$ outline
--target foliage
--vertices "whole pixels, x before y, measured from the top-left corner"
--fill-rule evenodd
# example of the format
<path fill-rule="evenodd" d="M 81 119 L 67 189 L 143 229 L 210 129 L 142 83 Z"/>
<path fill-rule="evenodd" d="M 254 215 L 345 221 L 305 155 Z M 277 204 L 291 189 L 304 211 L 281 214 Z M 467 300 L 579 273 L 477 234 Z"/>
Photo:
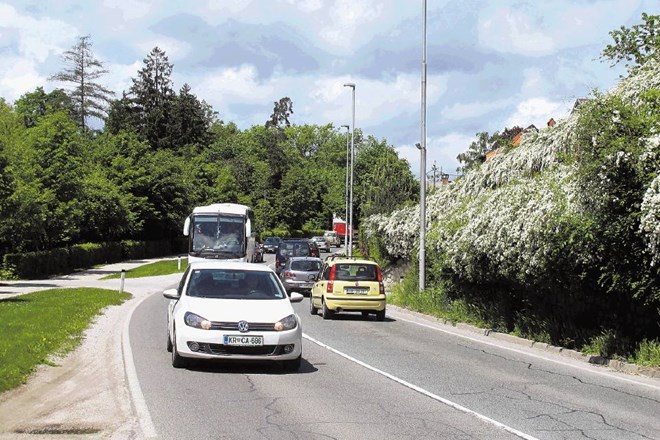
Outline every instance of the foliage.
<path fill-rule="evenodd" d="M 25 266 L 15 263 L 16 253 L 75 247 L 79 243 L 166 241 L 181 237 L 181 225 L 194 206 L 219 202 L 238 202 L 251 206 L 256 213 L 255 232 L 279 230 L 281 236 L 309 236 L 331 228 L 333 214 L 343 212 L 345 204 L 346 136 L 331 125 L 291 125 L 292 101 L 285 97 L 276 104 L 272 124 L 239 130 L 234 123 L 218 120 L 216 113 L 185 84 L 175 94 L 172 79 L 173 68 L 164 51 L 154 48 L 148 55 L 129 89 L 111 103 L 104 131 L 92 132 L 78 127 L 79 117 L 69 97 L 60 89 L 47 94 L 40 88 L 21 97 L 14 108 L 0 101 L 0 212 L 0 254 L 12 255 L 3 270 L 6 274 L 25 271 Z M 363 212 L 382 212 L 415 197 L 416 185 L 407 165 L 386 142 L 363 137 L 359 128 L 355 133 L 356 166 L 360 174 L 355 181 L 355 216 L 358 222 Z M 147 251 L 138 244 L 127 246 L 125 255 L 142 255 Z M 380 193 L 366 188 L 377 184 L 382 187 Z M 50 273 L 65 269 L 53 266 Z"/>
<path fill-rule="evenodd" d="M 293 103 L 289 97 L 283 97 L 278 101 L 274 103 L 274 107 L 273 112 L 268 120 L 266 121 L 265 126 L 267 128 L 271 127 L 278 128 L 288 127 L 291 125 L 289 119 L 293 112 Z"/>
<path fill-rule="evenodd" d="M 462 300 L 492 326 L 524 336 L 572 347 L 587 344 L 604 331 L 611 331 L 618 343 L 613 350 L 624 356 L 637 340 L 658 337 L 657 309 L 660 304 L 660 278 L 656 262 L 658 237 L 657 178 L 660 167 L 657 134 L 660 127 L 660 63 L 650 61 L 606 95 L 595 93 L 589 102 L 554 127 L 524 134 L 520 145 L 473 168 L 451 185 L 439 189 L 427 198 L 427 260 L 428 292 L 419 293 L 421 302 L 439 288 L 450 301 Z M 407 206 L 386 215 L 372 215 L 363 224 L 369 245 L 377 236 L 378 254 L 391 259 L 414 260 L 418 247 L 419 207 Z"/>
<path fill-rule="evenodd" d="M 615 42 L 606 46 L 601 55 L 601 60 L 610 60 L 612 67 L 622 61 L 626 62 L 625 67 L 631 71 L 644 64 L 651 59 L 658 60 L 660 45 L 660 15 L 650 15 L 646 13 L 642 13 L 642 24 L 637 24 L 629 28 L 622 26 L 617 30 L 612 31 L 609 33 Z"/>
<path fill-rule="evenodd" d="M 87 119 L 93 117 L 104 119 L 106 115 L 106 108 L 112 97 L 114 92 L 102 86 L 96 81 L 108 72 L 103 66 L 102 62 L 96 59 L 91 49 L 91 37 L 87 35 L 78 38 L 78 42 L 69 50 L 65 51 L 62 57 L 65 67 L 62 71 L 50 77 L 49 79 L 74 85 L 69 95 L 73 106 L 74 117 L 82 131 L 88 128 Z"/>
<path fill-rule="evenodd" d="M 480 132 L 476 134 L 477 139 L 471 143 L 466 152 L 460 153 L 457 157 L 457 159 L 462 165 L 457 171 L 461 173 L 465 173 L 474 168 L 485 161 L 486 154 L 491 148 L 491 136 L 486 132 Z"/>
<path fill-rule="evenodd" d="M 24 383 L 39 364 L 52 364 L 56 357 L 61 357 L 75 348 L 82 341 L 83 332 L 103 309 L 112 305 L 118 305 L 130 298 L 131 294 L 95 288 L 45 290 L 8 299 L 0 300 L 0 331 L 4 337 L 0 339 L 0 393 Z"/>
<path fill-rule="evenodd" d="M 38 87 L 34 92 L 30 92 L 25 94 L 15 101 L 14 106 L 15 112 L 21 117 L 26 128 L 34 127 L 38 123 L 40 119 L 49 114 L 59 111 L 63 111 L 75 118 L 75 112 L 71 98 L 61 89 L 56 89 L 49 93 L 45 92 L 42 87 Z"/>
<path fill-rule="evenodd" d="M 649 340 L 645 339 L 640 342 L 634 354 L 629 359 L 629 361 L 642 366 L 651 367 L 660 367 L 660 340 Z"/>

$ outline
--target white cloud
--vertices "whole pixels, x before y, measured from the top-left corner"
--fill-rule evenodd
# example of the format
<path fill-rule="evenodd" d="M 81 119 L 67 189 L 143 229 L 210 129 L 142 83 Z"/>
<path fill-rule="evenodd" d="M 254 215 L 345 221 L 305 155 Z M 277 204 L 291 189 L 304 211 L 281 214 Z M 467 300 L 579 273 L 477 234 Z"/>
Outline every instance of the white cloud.
<path fill-rule="evenodd" d="M 383 6 L 381 2 L 370 0 L 337 0 L 333 6 L 327 10 L 327 20 L 325 25 L 320 28 L 319 34 L 324 41 L 331 45 L 346 49 L 356 49 L 356 38 L 363 28 L 369 28 L 370 23 L 378 22 L 384 24 L 379 18 L 383 12 Z"/>
<path fill-rule="evenodd" d="M 363 128 L 376 125 L 387 120 L 410 115 L 415 113 L 419 114 L 421 103 L 421 87 L 419 75 L 400 74 L 392 78 L 383 80 L 327 77 L 317 80 L 311 96 L 309 112 L 319 113 L 322 120 L 334 121 L 339 124 L 350 122 L 352 107 L 351 92 L 349 88 L 343 87 L 343 83 L 356 82 L 356 126 Z M 431 105 L 438 101 L 445 92 L 447 87 L 447 77 L 442 75 L 432 75 L 427 78 L 427 105 Z"/>
<path fill-rule="evenodd" d="M 434 164 L 437 166 L 437 173 L 443 172 L 452 175 L 452 180 L 457 168 L 461 164 L 457 161 L 456 156 L 461 153 L 466 151 L 475 138 L 458 133 L 452 133 L 439 137 L 428 137 L 427 142 L 426 167 L 427 173 L 431 172 Z M 404 158 L 410 163 L 413 174 L 419 178 L 421 157 L 420 150 L 414 145 L 407 144 L 396 148 L 400 158 Z"/>
<path fill-rule="evenodd" d="M 501 99 L 503 100 L 488 101 L 484 102 L 480 101 L 465 103 L 460 102 L 444 107 L 441 112 L 441 117 L 446 120 L 454 121 L 483 116 L 494 111 L 503 109 L 512 104 L 512 99 Z"/>
<path fill-rule="evenodd" d="M 150 53 L 153 48 L 158 47 L 166 53 L 171 64 L 175 59 L 184 58 L 192 49 L 191 45 L 185 42 L 159 35 L 160 36 L 146 38 L 136 43 L 136 45 L 142 52 L 146 54 Z"/>
<path fill-rule="evenodd" d="M 586 3 L 581 3 L 570 0 L 559 0 L 551 2 L 538 2 L 510 3 L 492 2 L 480 11 L 478 27 L 480 45 L 499 52 L 512 53 L 530 56 L 542 56 L 552 54 L 563 48 L 583 46 L 591 44 L 598 44 L 607 39 L 607 32 L 618 27 L 633 16 L 640 4 L 640 0 L 625 0 L 619 1 L 603 0 Z"/>
<path fill-rule="evenodd" d="M 545 127 L 550 118 L 557 120 L 565 115 L 570 108 L 566 102 L 556 101 L 551 101 L 543 97 L 531 98 L 521 102 L 517 105 L 516 110 L 507 120 L 505 125 L 509 128 L 515 126 L 526 127 L 533 123 L 539 129 Z"/>
<path fill-rule="evenodd" d="M 127 20 L 129 21 L 142 18 L 148 15 L 152 7 L 151 2 L 135 0 L 103 0 L 103 6 L 111 9 L 115 9 L 119 11 L 123 20 Z"/>
<path fill-rule="evenodd" d="M 39 85 L 46 85 L 47 79 L 37 73 L 35 65 L 31 60 L 15 57 L 13 58 L 4 58 L 0 66 L 0 96 L 10 101 L 14 101 L 27 92 L 33 91 Z"/>
<path fill-rule="evenodd" d="M 62 21 L 48 18 L 42 19 L 36 19 L 29 16 L 20 14 L 14 7 L 4 4 L 0 4 L 0 28 L 4 28 L 3 33 L 15 33 L 17 41 L 19 55 L 29 58 L 37 62 L 42 62 L 53 53 L 60 53 L 71 45 L 78 34 L 77 28 Z"/>
<path fill-rule="evenodd" d="M 507 8 L 499 8 L 494 11 L 490 11 L 486 17 L 482 16 L 479 22 L 479 43 L 485 47 L 504 52 L 511 52 L 533 56 L 547 55 L 555 50 L 555 44 L 552 37 L 543 33 L 531 17 L 521 12 Z"/>
<path fill-rule="evenodd" d="M 280 3 L 284 3 L 290 5 L 297 6 L 301 11 L 308 12 L 313 12 L 322 9 L 323 5 L 322 0 L 280 0 Z"/>

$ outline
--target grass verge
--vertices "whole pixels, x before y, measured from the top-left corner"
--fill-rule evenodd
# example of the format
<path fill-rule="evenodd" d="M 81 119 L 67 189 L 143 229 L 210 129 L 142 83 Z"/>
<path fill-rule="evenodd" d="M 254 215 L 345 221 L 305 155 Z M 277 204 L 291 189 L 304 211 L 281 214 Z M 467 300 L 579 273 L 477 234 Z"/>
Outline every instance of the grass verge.
<path fill-rule="evenodd" d="M 126 271 L 125 278 L 137 278 L 155 276 L 167 275 L 175 273 L 183 273 L 188 266 L 188 262 L 187 258 L 181 258 L 181 270 L 178 269 L 178 259 L 172 259 L 159 261 L 143 265 Z M 118 279 L 121 277 L 121 273 L 117 273 L 102 278 L 103 280 L 110 279 Z"/>
<path fill-rule="evenodd" d="M 39 364 L 53 365 L 52 357 L 61 357 L 78 346 L 82 339 L 83 333 L 98 314 L 107 306 L 118 305 L 131 297 L 129 293 L 95 288 L 75 288 L 46 290 L 0 300 L 0 376 L 0 393 L 16 387 L 25 382 Z"/>
<path fill-rule="evenodd" d="M 488 324 L 481 319 L 477 313 L 475 313 L 467 302 L 463 300 L 449 300 L 440 287 L 429 288 L 419 293 L 418 286 L 416 279 L 416 271 L 412 270 L 407 273 L 401 283 L 395 284 L 392 288 L 392 293 L 388 298 L 388 302 L 395 305 L 449 321 L 454 324 L 461 322 L 470 324 L 484 328 L 489 328 Z"/>

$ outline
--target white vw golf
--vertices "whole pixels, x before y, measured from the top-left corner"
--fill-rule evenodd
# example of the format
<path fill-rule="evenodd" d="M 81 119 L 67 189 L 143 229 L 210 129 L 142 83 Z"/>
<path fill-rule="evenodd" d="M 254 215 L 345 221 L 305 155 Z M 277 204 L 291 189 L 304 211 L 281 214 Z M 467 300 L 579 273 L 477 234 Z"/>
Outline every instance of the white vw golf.
<path fill-rule="evenodd" d="M 163 295 L 170 300 L 168 311 L 167 349 L 172 355 L 172 365 L 176 368 L 185 367 L 187 358 L 208 359 L 232 359 L 266 361 L 281 361 L 286 370 L 295 371 L 299 369 L 302 357 L 302 334 L 301 323 L 293 308 L 291 303 L 302 301 L 303 296 L 293 292 L 290 298 L 273 270 L 266 266 L 249 263 L 218 261 L 193 262 L 184 273 L 177 289 L 166 290 Z"/>

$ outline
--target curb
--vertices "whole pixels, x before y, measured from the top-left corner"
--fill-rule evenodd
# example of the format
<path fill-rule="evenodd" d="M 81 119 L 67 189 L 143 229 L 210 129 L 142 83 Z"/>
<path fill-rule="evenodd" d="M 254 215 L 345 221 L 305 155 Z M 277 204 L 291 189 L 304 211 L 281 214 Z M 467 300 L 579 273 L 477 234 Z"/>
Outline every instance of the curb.
<path fill-rule="evenodd" d="M 660 379 L 660 367 L 644 367 L 618 360 L 607 359 L 600 356 L 596 356 L 586 355 L 578 351 L 541 342 L 526 339 L 510 334 L 498 332 L 491 329 L 486 329 L 465 323 L 454 323 L 443 318 L 439 318 L 428 315 L 412 310 L 389 304 L 387 308 L 392 308 L 404 313 L 410 314 L 419 318 L 459 329 L 468 331 L 501 341 L 551 353 L 557 354 L 590 364 L 600 365 L 609 369 L 623 373 L 648 377 L 656 379 Z"/>

